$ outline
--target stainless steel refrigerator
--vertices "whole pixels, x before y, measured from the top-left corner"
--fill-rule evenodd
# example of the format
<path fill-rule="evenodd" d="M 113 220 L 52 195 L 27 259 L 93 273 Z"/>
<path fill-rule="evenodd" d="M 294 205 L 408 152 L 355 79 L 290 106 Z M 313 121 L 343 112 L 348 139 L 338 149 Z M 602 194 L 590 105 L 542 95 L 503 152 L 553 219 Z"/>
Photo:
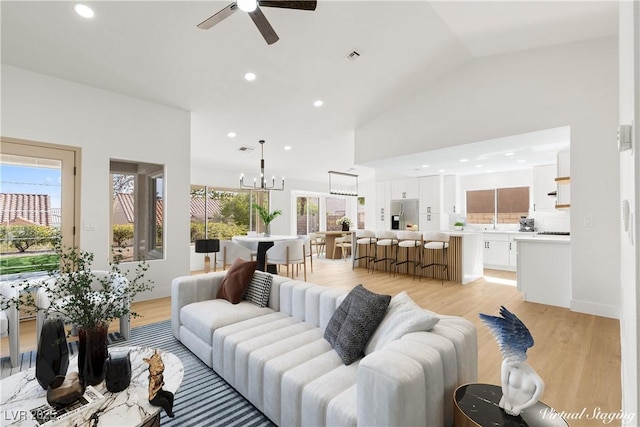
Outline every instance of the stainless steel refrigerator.
<path fill-rule="evenodd" d="M 401 200 L 391 200 L 391 222 L 390 226 L 392 230 L 406 230 L 413 226 L 418 226 L 419 218 L 419 201 L 416 199 L 405 199 Z"/>

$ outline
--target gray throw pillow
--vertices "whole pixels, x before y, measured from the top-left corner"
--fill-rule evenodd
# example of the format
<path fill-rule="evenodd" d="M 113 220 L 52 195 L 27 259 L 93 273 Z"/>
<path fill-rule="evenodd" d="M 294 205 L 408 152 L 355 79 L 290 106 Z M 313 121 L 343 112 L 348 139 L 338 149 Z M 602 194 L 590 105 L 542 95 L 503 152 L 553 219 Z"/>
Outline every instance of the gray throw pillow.
<path fill-rule="evenodd" d="M 252 279 L 244 295 L 243 299 L 248 301 L 260 307 L 265 307 L 268 305 L 271 287 L 273 278 L 271 274 L 256 270 L 253 275 Z"/>
<path fill-rule="evenodd" d="M 326 327 L 324 337 L 336 351 L 345 365 L 349 365 L 363 355 L 363 351 L 369 339 L 385 315 L 391 299 L 391 295 L 380 295 L 367 290 L 362 285 L 358 285 L 348 294 L 333 315 Z"/>

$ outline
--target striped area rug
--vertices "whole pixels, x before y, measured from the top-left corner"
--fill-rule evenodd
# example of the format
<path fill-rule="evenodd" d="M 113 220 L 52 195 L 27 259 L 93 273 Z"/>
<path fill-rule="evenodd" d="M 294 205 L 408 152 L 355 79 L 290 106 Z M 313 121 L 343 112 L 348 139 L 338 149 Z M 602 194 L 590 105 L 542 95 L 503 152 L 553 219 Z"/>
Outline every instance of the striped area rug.
<path fill-rule="evenodd" d="M 155 347 L 175 354 L 184 365 L 184 376 L 183 381 L 175 396 L 174 407 L 175 418 L 168 418 L 162 410 L 161 426 L 230 426 L 245 427 L 275 426 L 272 422 L 205 364 L 173 337 L 170 320 L 132 329 L 130 339 L 123 342 L 118 333 L 110 334 L 109 341 L 115 345 L 148 346 Z M 35 351 L 21 354 L 21 364 L 19 368 L 12 369 L 8 357 L 0 359 L 0 378 L 4 378 L 12 373 L 35 366 Z M 73 342 L 69 344 L 71 354 L 77 354 L 77 344 Z"/>

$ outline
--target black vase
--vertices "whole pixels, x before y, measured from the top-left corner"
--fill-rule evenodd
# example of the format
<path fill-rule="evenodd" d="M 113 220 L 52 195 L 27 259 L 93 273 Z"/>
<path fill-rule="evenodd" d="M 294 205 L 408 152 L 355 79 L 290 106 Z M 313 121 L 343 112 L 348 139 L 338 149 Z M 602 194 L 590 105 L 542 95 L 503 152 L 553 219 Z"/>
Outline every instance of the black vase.
<path fill-rule="evenodd" d="M 111 392 L 119 392 L 124 390 L 129 386 L 131 378 L 131 369 L 130 354 L 129 350 L 111 351 L 106 362 L 106 375 L 105 382 L 107 389 Z"/>
<path fill-rule="evenodd" d="M 103 381 L 106 373 L 105 362 L 108 356 L 107 342 L 108 324 L 104 324 L 93 328 L 78 328 L 79 341 L 78 356 L 78 369 L 80 378 L 84 386 L 97 385 Z"/>
<path fill-rule="evenodd" d="M 69 365 L 69 355 L 64 326 L 62 319 L 55 318 L 45 320 L 40 336 L 36 359 L 36 377 L 40 385 L 46 390 L 56 377 L 65 376 Z"/>
<path fill-rule="evenodd" d="M 342 226 L 342 231 L 349 231 L 349 225 L 345 223 L 343 223 Z"/>

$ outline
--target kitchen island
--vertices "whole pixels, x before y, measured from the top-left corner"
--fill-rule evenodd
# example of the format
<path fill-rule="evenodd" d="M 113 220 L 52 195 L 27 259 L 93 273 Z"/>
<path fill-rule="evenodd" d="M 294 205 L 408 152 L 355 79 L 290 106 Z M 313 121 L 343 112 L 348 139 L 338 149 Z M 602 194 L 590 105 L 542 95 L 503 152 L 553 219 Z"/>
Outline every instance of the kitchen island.
<path fill-rule="evenodd" d="M 450 237 L 449 246 L 447 253 L 447 259 L 449 271 L 449 280 L 455 282 L 466 284 L 483 276 L 483 260 L 482 233 L 467 231 L 447 231 Z M 423 271 L 425 277 L 432 277 L 438 279 L 446 278 L 446 273 L 439 268 L 431 267 Z M 398 259 L 399 263 L 408 259 L 414 261 L 419 258 L 420 252 L 409 250 L 407 256 L 404 251 L 400 251 Z M 413 274 L 413 265 L 410 263 L 406 263 L 399 266 L 399 273 L 409 274 Z M 438 261 L 440 254 L 428 254 L 425 250 L 424 255 L 430 257 L 423 262 L 426 263 L 432 262 L 434 256 Z M 356 266 L 366 268 L 366 262 L 363 258 L 357 261 Z M 361 245 L 358 249 L 358 255 L 365 254 L 366 250 L 366 245 Z M 377 248 L 379 258 L 384 258 L 384 247 Z M 385 263 L 376 263 L 376 269 L 383 270 L 387 264 Z M 390 268 L 395 269 L 395 265 Z M 395 249 L 393 255 L 395 258 Z"/>
<path fill-rule="evenodd" d="M 522 292 L 525 301 L 545 304 L 568 308 L 570 304 L 571 294 L 571 241 L 569 236 L 557 236 L 536 235 L 532 236 L 520 236 L 515 238 L 517 245 L 517 288 Z"/>

